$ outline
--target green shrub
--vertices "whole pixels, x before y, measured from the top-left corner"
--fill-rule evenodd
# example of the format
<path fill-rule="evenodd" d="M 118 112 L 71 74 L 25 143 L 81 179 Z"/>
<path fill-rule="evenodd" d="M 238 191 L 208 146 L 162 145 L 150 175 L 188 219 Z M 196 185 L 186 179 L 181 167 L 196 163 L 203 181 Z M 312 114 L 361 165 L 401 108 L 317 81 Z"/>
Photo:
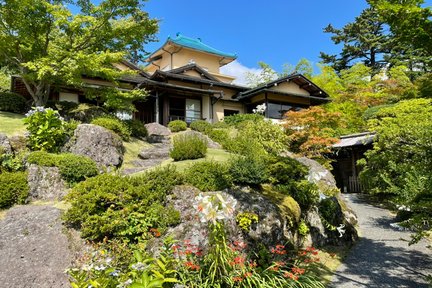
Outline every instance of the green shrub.
<path fill-rule="evenodd" d="M 72 184 L 80 182 L 87 178 L 95 176 L 99 174 L 98 168 L 96 164 L 93 160 L 88 157 L 84 156 L 67 153 L 68 154 L 64 154 L 58 155 L 57 167 L 59 168 L 62 178 L 69 183 Z"/>
<path fill-rule="evenodd" d="M 230 130 L 226 129 L 218 129 L 220 128 L 216 129 L 207 130 L 206 134 L 214 141 L 222 145 L 223 148 L 227 150 L 232 151 L 229 149 L 231 146 L 231 141 L 232 143 L 230 136 Z"/>
<path fill-rule="evenodd" d="M 130 119 L 132 120 L 126 120 L 124 121 L 125 123 L 128 127 L 131 132 L 131 136 L 137 138 L 143 138 L 147 137 L 148 133 L 147 129 L 141 121 L 134 119 Z"/>
<path fill-rule="evenodd" d="M 312 206 L 318 203 L 319 199 L 319 194 L 318 187 L 314 184 L 306 180 L 298 180 L 296 181 L 292 181 L 288 183 L 281 185 L 276 186 L 276 189 L 280 192 L 284 194 L 289 195 L 294 198 L 301 208 L 307 210 Z"/>
<path fill-rule="evenodd" d="M 61 116 L 68 118 L 70 118 L 69 116 L 69 112 L 77 108 L 78 108 L 79 104 L 74 102 L 66 101 L 57 101 L 49 100 L 45 106 L 47 108 L 51 108 L 58 111 Z"/>
<path fill-rule="evenodd" d="M 322 217 L 327 225 L 327 226 L 332 227 L 338 226 L 341 223 L 338 223 L 338 219 L 340 216 L 340 207 L 336 199 L 334 198 L 327 198 L 321 200 L 318 206 L 320 216 Z"/>
<path fill-rule="evenodd" d="M 173 148 L 170 153 L 171 158 L 175 161 L 180 161 L 190 159 L 196 159 L 205 157 L 207 150 L 207 145 L 206 141 L 197 135 L 193 135 L 189 134 L 184 135 L 180 134 L 173 137 Z"/>
<path fill-rule="evenodd" d="M 287 184 L 293 181 L 304 179 L 308 171 L 306 167 L 298 162 L 298 161 L 288 157 L 275 156 L 270 160 L 270 164 L 268 166 L 268 170 L 270 178 L 270 182 L 275 185 L 282 184 Z"/>
<path fill-rule="evenodd" d="M 63 179 L 72 185 L 84 180 L 87 178 L 95 176 L 99 173 L 98 168 L 95 162 L 91 159 L 85 156 L 77 155 L 68 153 L 64 154 L 54 154 L 48 153 L 44 151 L 35 151 L 30 154 L 27 159 L 27 162 L 31 164 L 36 164 L 40 166 L 54 167 L 58 167 L 61 175 Z"/>
<path fill-rule="evenodd" d="M 236 126 L 243 122 L 248 121 L 255 122 L 260 121 L 264 119 L 264 116 L 259 114 L 237 114 L 233 115 L 225 117 L 223 122 L 227 124 L 232 126 Z"/>
<path fill-rule="evenodd" d="M 176 132 L 185 131 L 187 128 L 187 123 L 185 121 L 179 120 L 175 120 L 170 122 L 169 121 L 168 127 L 171 131 L 172 132 Z"/>
<path fill-rule="evenodd" d="M 28 139 L 31 150 L 42 150 L 50 152 L 54 152 L 58 151 L 65 141 L 70 131 L 68 131 L 69 127 L 60 116 L 58 112 L 50 108 L 36 107 L 29 111 L 26 115 L 27 117 L 23 119 L 27 130 L 30 134 Z"/>
<path fill-rule="evenodd" d="M 4 111 L 16 113 L 20 113 L 21 114 L 27 111 L 28 107 L 26 101 L 26 99 L 22 96 L 14 93 L 6 92 L 0 92 L 0 111 Z"/>
<path fill-rule="evenodd" d="M 172 207 L 166 205 L 166 197 L 170 192 L 174 185 L 181 184 L 181 177 L 172 166 L 161 169 L 157 169 L 138 177 L 133 178 L 104 174 L 88 179 L 74 187 L 66 199 L 71 202 L 71 208 L 65 213 L 64 218 L 67 224 L 80 227 L 82 236 L 93 240 L 101 240 L 106 237 L 123 239 L 135 242 L 151 237 L 150 228 L 156 228 L 163 232 L 166 227 L 178 223 L 180 219 L 179 213 Z"/>
<path fill-rule="evenodd" d="M 206 133 L 207 131 L 212 129 L 212 125 L 208 122 L 204 120 L 196 120 L 191 123 L 190 126 L 191 129 L 199 132 Z"/>
<path fill-rule="evenodd" d="M 97 125 L 105 128 L 110 130 L 118 135 L 125 141 L 129 141 L 131 135 L 131 131 L 129 130 L 128 126 L 119 119 L 114 117 L 115 116 L 102 116 L 104 117 L 99 117 L 91 121 L 91 124 Z"/>
<path fill-rule="evenodd" d="M 212 161 L 205 161 L 203 162 L 196 163 L 188 169 L 185 173 L 185 181 L 203 191 L 216 191 L 231 187 L 232 183 L 232 178 L 229 172 L 228 165 L 219 163 Z"/>
<path fill-rule="evenodd" d="M 29 188 L 27 182 L 27 172 L 14 172 L 12 173 L 8 172 L 4 172 L 0 174 L 0 209 L 8 208 L 16 204 L 23 204 L 26 200 L 29 192 Z"/>
<path fill-rule="evenodd" d="M 229 161 L 229 171 L 233 178 L 233 182 L 237 184 L 256 185 L 264 183 L 268 180 L 268 176 L 266 167 L 266 163 L 264 159 L 259 157 L 252 157 L 238 156 Z"/>
<path fill-rule="evenodd" d="M 94 119 L 100 117 L 108 116 L 109 115 L 108 111 L 103 108 L 103 107 L 93 105 L 91 104 L 84 103 L 80 104 L 74 109 L 69 110 L 66 117 L 77 120 L 84 123 L 89 123 Z"/>

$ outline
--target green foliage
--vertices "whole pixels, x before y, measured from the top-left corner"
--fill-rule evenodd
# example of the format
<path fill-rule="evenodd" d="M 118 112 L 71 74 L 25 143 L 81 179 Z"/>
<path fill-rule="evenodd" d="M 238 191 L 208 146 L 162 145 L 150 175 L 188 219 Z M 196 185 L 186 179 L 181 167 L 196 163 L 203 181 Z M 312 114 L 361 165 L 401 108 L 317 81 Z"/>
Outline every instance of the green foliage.
<path fill-rule="evenodd" d="M 392 48 L 395 44 L 391 36 L 385 31 L 385 23 L 375 9 L 368 7 L 352 22 L 347 24 L 341 29 L 336 29 L 330 23 L 324 30 L 325 33 L 332 33 L 331 39 L 336 44 L 344 44 L 340 55 L 331 55 L 321 52 L 321 57 L 324 63 L 330 63 L 339 72 L 344 69 L 349 68 L 352 64 L 359 60 L 364 62 L 367 66 L 372 68 L 376 73 L 388 62 L 387 58 Z"/>
<path fill-rule="evenodd" d="M 260 114 L 237 114 L 233 115 L 225 117 L 223 122 L 231 126 L 236 126 L 246 121 L 256 122 L 259 121 L 264 120 L 264 116 Z"/>
<path fill-rule="evenodd" d="M 99 117 L 91 121 L 91 124 L 97 125 L 105 128 L 110 130 L 115 133 L 119 136 L 125 141 L 129 141 L 130 140 L 131 132 L 128 126 L 121 120 L 113 116 L 102 116 L 104 117 Z"/>
<path fill-rule="evenodd" d="M 212 125 L 208 122 L 204 120 L 195 120 L 197 121 L 193 121 L 190 125 L 190 128 L 193 130 L 204 133 L 208 133 L 206 132 L 212 129 Z"/>
<path fill-rule="evenodd" d="M 168 123 L 168 127 L 171 131 L 172 132 L 176 132 L 185 131 L 187 128 L 187 123 L 185 121 L 179 120 L 175 120 Z"/>
<path fill-rule="evenodd" d="M 430 194 L 430 184 L 432 177 L 431 169 L 432 165 L 432 99 L 416 99 L 402 101 L 391 107 L 380 109 L 373 118 L 369 120 L 370 129 L 377 133 L 373 148 L 366 153 L 366 161 L 363 161 L 364 168 L 360 175 L 361 180 L 364 184 L 365 190 L 369 193 L 389 198 L 397 204 L 409 207 L 413 213 L 413 218 L 431 219 L 430 210 L 431 201 Z M 421 227 L 417 231 L 422 232 Z"/>
<path fill-rule="evenodd" d="M 71 185 L 75 184 L 84 180 L 91 177 L 96 176 L 99 172 L 98 168 L 95 162 L 91 159 L 85 156 L 77 155 L 68 153 L 62 154 L 54 154 L 48 153 L 44 151 L 35 151 L 30 154 L 27 158 L 27 162 L 31 164 L 36 164 L 40 166 L 53 167 L 58 167 L 62 178 L 66 181 Z"/>
<path fill-rule="evenodd" d="M 11 86 L 11 76 L 9 72 L 4 68 L 2 68 L 4 67 L 0 68 L 0 90 L 6 91 L 10 90 Z"/>
<path fill-rule="evenodd" d="M 275 156 L 269 160 L 268 171 L 270 176 L 269 179 L 271 183 L 275 185 L 291 183 L 293 181 L 304 179 L 308 172 L 307 168 L 296 160 L 288 157 Z"/>
<path fill-rule="evenodd" d="M 77 108 L 80 104 L 74 102 L 66 101 L 60 101 L 48 100 L 45 106 L 45 108 L 52 108 L 53 110 L 57 110 L 62 117 L 66 117 L 66 119 L 70 118 L 69 115 L 70 111 L 71 111 Z"/>
<path fill-rule="evenodd" d="M 16 204 L 24 204 L 28 196 L 29 188 L 27 182 L 27 172 L 2 172 L 0 175 L 0 209 L 8 208 Z"/>
<path fill-rule="evenodd" d="M 270 65 L 264 62 L 260 61 L 258 64 L 260 68 L 260 72 L 258 75 L 254 73 L 248 72 L 245 73 L 245 75 L 247 86 L 253 87 L 257 87 L 258 86 L 263 85 L 277 79 L 278 77 L 278 73 L 274 70 L 272 69 Z"/>
<path fill-rule="evenodd" d="M 0 111 L 3 111 L 17 113 L 23 113 L 27 111 L 28 110 L 27 101 L 23 96 L 14 93 L 8 92 L 1 92 L 0 90 Z"/>
<path fill-rule="evenodd" d="M 334 198 L 325 198 L 320 201 L 318 207 L 320 215 L 325 221 L 328 224 L 335 226 L 339 225 L 338 220 L 339 214 L 338 216 L 339 210 L 339 205 L 336 199 Z"/>
<path fill-rule="evenodd" d="M 69 132 L 66 124 L 60 116 L 58 112 L 50 108 L 45 109 L 41 107 L 34 108 L 26 114 L 27 117 L 23 119 L 27 130 L 30 133 L 29 138 L 29 145 L 32 150 L 41 150 L 51 152 L 58 151 L 66 139 Z"/>
<path fill-rule="evenodd" d="M 105 108 L 85 103 L 81 103 L 75 108 L 68 110 L 67 113 L 66 117 L 74 119 L 84 123 L 89 123 L 94 119 L 100 117 L 104 117 L 109 115 L 108 111 Z"/>
<path fill-rule="evenodd" d="M 229 171 L 233 178 L 234 183 L 239 184 L 254 185 L 258 185 L 264 183 L 268 180 L 268 175 L 266 167 L 266 161 L 262 157 L 242 156 L 238 156 L 229 161 Z"/>
<path fill-rule="evenodd" d="M 306 236 L 308 235 L 310 230 L 306 223 L 303 221 L 301 221 L 298 226 L 298 233 L 302 236 Z"/>
<path fill-rule="evenodd" d="M 214 141 L 222 145 L 223 148 L 227 150 L 232 151 L 231 146 L 232 148 L 232 143 L 230 135 L 230 129 L 220 128 L 215 128 L 207 131 L 206 133 L 208 137 L 209 137 Z"/>
<path fill-rule="evenodd" d="M 259 219 L 258 215 L 256 213 L 250 212 L 239 212 L 236 217 L 236 221 L 238 225 L 245 233 L 249 233 L 250 229 L 252 224 L 257 223 L 258 223 Z"/>
<path fill-rule="evenodd" d="M 218 191 L 227 188 L 231 187 L 233 180 L 231 176 L 227 165 L 226 164 L 210 161 L 203 161 L 195 164 L 186 170 L 185 175 L 185 181 L 190 184 L 196 187 L 202 191 Z"/>
<path fill-rule="evenodd" d="M 147 137 L 148 133 L 147 129 L 141 121 L 134 119 L 130 119 L 132 120 L 125 120 L 124 122 L 128 127 L 128 128 L 131 132 L 131 136 L 137 138 L 143 138 Z"/>
<path fill-rule="evenodd" d="M 197 135 L 187 134 L 181 134 L 173 137 L 173 148 L 170 153 L 170 157 L 174 159 L 174 161 L 179 161 L 191 159 L 196 159 L 205 157 L 207 150 L 207 145 L 206 141 Z"/>
<path fill-rule="evenodd" d="M 89 179 L 76 185 L 66 199 L 71 202 L 71 207 L 65 214 L 64 218 L 67 223 L 81 228 L 82 237 L 94 240 L 101 240 L 105 237 L 123 239 L 136 242 L 153 237 L 150 228 L 156 228 L 163 232 L 165 228 L 179 222 L 179 213 L 172 207 L 166 207 L 166 197 L 170 192 L 174 185 L 181 184 L 181 177 L 171 166 L 165 168 L 153 170 L 138 177 L 133 178 L 104 174 Z"/>
<path fill-rule="evenodd" d="M 17 74 L 25 82 L 28 91 L 37 106 L 45 106 L 52 85 L 59 83 L 79 87 L 88 94 L 93 89 L 84 85 L 82 74 L 89 78 L 104 79 L 114 86 L 99 90 L 98 98 L 108 107 L 127 108 L 132 108 L 132 100 L 145 95 L 141 89 L 125 91 L 117 81 L 121 76 L 133 73 L 129 71 L 120 71 L 111 64 L 120 62 L 125 56 L 137 63 L 144 52 L 144 44 L 152 40 L 158 28 L 157 20 L 149 18 L 148 14 L 142 10 L 143 4 L 138 1 L 122 0 L 114 1 L 104 0 L 92 5 L 87 1 L 68 1 L 64 0 L 54 1 L 37 0 L 29 1 L 11 0 L 2 4 L 0 8 L 0 40 L 1 67 L 5 67 L 11 74 Z M 71 7 L 75 7 L 74 12 L 70 12 Z"/>
<path fill-rule="evenodd" d="M 4 148 L 0 146 L 0 173 L 3 171 L 11 172 L 15 172 L 20 171 L 25 169 L 24 162 L 25 153 L 16 153 L 15 155 L 10 153 L 5 153 L 2 148 Z"/>
<path fill-rule="evenodd" d="M 432 98 L 432 73 L 427 73 L 416 79 L 416 85 L 418 86 L 419 96 L 419 97 L 428 98 Z"/>
<path fill-rule="evenodd" d="M 396 104 L 388 104 L 384 105 L 380 105 L 372 107 L 364 111 L 363 117 L 365 120 L 369 120 L 376 117 L 376 114 L 383 108 L 388 108 L 393 106 Z"/>
<path fill-rule="evenodd" d="M 319 193 L 318 189 L 316 185 L 306 180 L 302 180 L 298 181 L 293 181 L 286 184 L 282 184 L 275 187 L 277 190 L 284 194 L 292 196 L 300 206 L 303 209 L 307 210 L 312 206 L 318 203 L 319 199 Z"/>

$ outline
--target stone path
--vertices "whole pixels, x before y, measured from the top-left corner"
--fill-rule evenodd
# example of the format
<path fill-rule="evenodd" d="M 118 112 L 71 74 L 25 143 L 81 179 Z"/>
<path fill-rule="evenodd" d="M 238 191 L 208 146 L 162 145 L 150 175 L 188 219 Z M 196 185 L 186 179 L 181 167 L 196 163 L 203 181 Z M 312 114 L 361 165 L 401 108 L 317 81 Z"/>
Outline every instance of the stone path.
<path fill-rule="evenodd" d="M 65 271 L 71 264 L 73 258 L 68 248 L 69 244 L 68 239 L 63 232 L 63 227 L 60 220 L 60 210 L 56 208 L 46 205 L 25 205 L 11 208 L 7 213 L 4 219 L 0 220 L 0 287 L 9 288 L 53 288 L 70 287 Z"/>
<path fill-rule="evenodd" d="M 410 232 L 397 230 L 389 225 L 395 221 L 393 217 L 388 210 L 376 207 L 366 203 L 360 194 L 346 194 L 342 195 L 358 216 L 361 237 L 359 241 L 352 249 L 342 265 L 340 266 L 332 280 L 330 287 L 341 287 L 345 288 L 356 287 L 360 288 L 365 287 L 378 287 L 382 288 L 391 287 L 429 287 L 424 276 L 432 274 L 432 251 L 427 246 L 427 241 L 423 241 L 409 247 L 406 240 L 410 240 Z"/>

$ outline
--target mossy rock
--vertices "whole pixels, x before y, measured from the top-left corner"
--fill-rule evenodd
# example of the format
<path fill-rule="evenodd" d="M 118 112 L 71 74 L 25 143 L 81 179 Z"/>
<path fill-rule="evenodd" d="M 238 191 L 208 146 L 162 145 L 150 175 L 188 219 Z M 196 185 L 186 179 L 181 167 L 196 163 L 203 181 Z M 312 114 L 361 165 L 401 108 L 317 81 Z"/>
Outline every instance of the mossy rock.
<path fill-rule="evenodd" d="M 283 194 L 274 190 L 271 185 L 262 185 L 262 194 L 267 197 L 270 201 L 278 207 L 282 216 L 294 220 L 296 224 L 300 221 L 301 209 L 299 205 L 294 198 L 288 195 Z"/>

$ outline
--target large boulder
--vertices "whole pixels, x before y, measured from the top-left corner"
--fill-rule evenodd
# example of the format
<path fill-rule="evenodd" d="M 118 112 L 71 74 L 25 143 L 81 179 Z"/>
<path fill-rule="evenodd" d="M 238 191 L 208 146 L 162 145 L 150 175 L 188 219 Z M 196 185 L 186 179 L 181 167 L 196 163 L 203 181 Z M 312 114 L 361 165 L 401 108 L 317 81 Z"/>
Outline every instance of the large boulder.
<path fill-rule="evenodd" d="M 326 199 L 334 202 L 335 212 L 334 210 L 335 220 L 338 224 L 338 226 L 334 227 L 324 223 L 316 206 L 306 212 L 306 218 L 311 228 L 310 237 L 306 240 L 312 245 L 321 246 L 326 244 L 335 245 L 342 245 L 348 243 L 352 243 L 358 239 L 358 233 L 356 228 L 357 222 L 357 217 L 353 211 L 348 207 L 342 198 L 339 188 L 336 186 L 336 182 L 331 172 L 316 161 L 305 157 L 297 157 L 291 153 L 287 153 L 282 156 L 293 158 L 307 167 L 309 171 L 307 177 L 308 181 L 317 185 L 320 195 L 320 200 L 322 201 Z"/>
<path fill-rule="evenodd" d="M 80 124 L 74 132 L 74 136 L 67 142 L 63 150 L 69 152 L 79 155 L 87 156 L 96 162 L 100 169 L 115 167 L 119 167 L 123 161 L 124 146 L 120 138 L 110 131 L 100 126 L 89 124 Z"/>
<path fill-rule="evenodd" d="M 206 141 L 208 149 L 209 148 L 218 149 L 222 149 L 222 146 L 218 143 L 214 141 L 206 135 L 200 132 L 192 130 L 188 130 L 181 133 L 181 134 L 186 135 L 192 135 L 197 136 L 201 139 L 205 141 Z"/>
<path fill-rule="evenodd" d="M 153 143 L 162 143 L 169 142 L 169 136 L 171 135 L 171 131 L 166 127 L 158 123 L 154 122 L 152 123 L 145 124 L 148 133 L 147 140 L 148 142 Z"/>
<path fill-rule="evenodd" d="M 29 196 L 30 200 L 60 201 L 67 193 L 67 189 L 66 185 L 64 181 L 61 177 L 58 167 L 47 167 L 31 164 L 28 169 L 28 174 Z"/>
<path fill-rule="evenodd" d="M 215 192 L 202 192 L 198 189 L 190 186 L 176 186 L 168 200 L 168 205 L 172 205 L 175 209 L 179 211 L 181 216 L 181 223 L 174 227 L 168 229 L 167 234 L 182 242 L 188 241 L 204 250 L 208 250 L 208 223 L 202 223 L 199 219 L 198 211 L 194 207 L 195 199 L 200 193 L 204 196 L 220 193 L 224 198 L 237 200 L 237 204 L 234 212 L 230 218 L 225 220 L 225 226 L 227 233 L 227 239 L 232 243 L 237 241 L 246 243 L 250 250 L 258 251 L 263 245 L 269 249 L 279 244 L 285 244 L 290 241 L 294 246 L 296 231 L 291 226 L 293 220 L 282 215 L 277 205 L 264 196 L 257 192 L 246 188 L 240 189 L 234 189 Z M 258 217 L 258 222 L 252 224 L 248 231 L 242 230 L 237 223 L 236 216 L 240 213 L 255 213 Z M 162 239 L 153 239 L 148 246 L 150 252 L 156 253 L 161 244 Z"/>
<path fill-rule="evenodd" d="M 5 134 L 1 133 L 0 134 L 0 152 L 2 152 L 8 154 L 12 153 L 12 147 L 11 147 L 9 139 Z"/>

